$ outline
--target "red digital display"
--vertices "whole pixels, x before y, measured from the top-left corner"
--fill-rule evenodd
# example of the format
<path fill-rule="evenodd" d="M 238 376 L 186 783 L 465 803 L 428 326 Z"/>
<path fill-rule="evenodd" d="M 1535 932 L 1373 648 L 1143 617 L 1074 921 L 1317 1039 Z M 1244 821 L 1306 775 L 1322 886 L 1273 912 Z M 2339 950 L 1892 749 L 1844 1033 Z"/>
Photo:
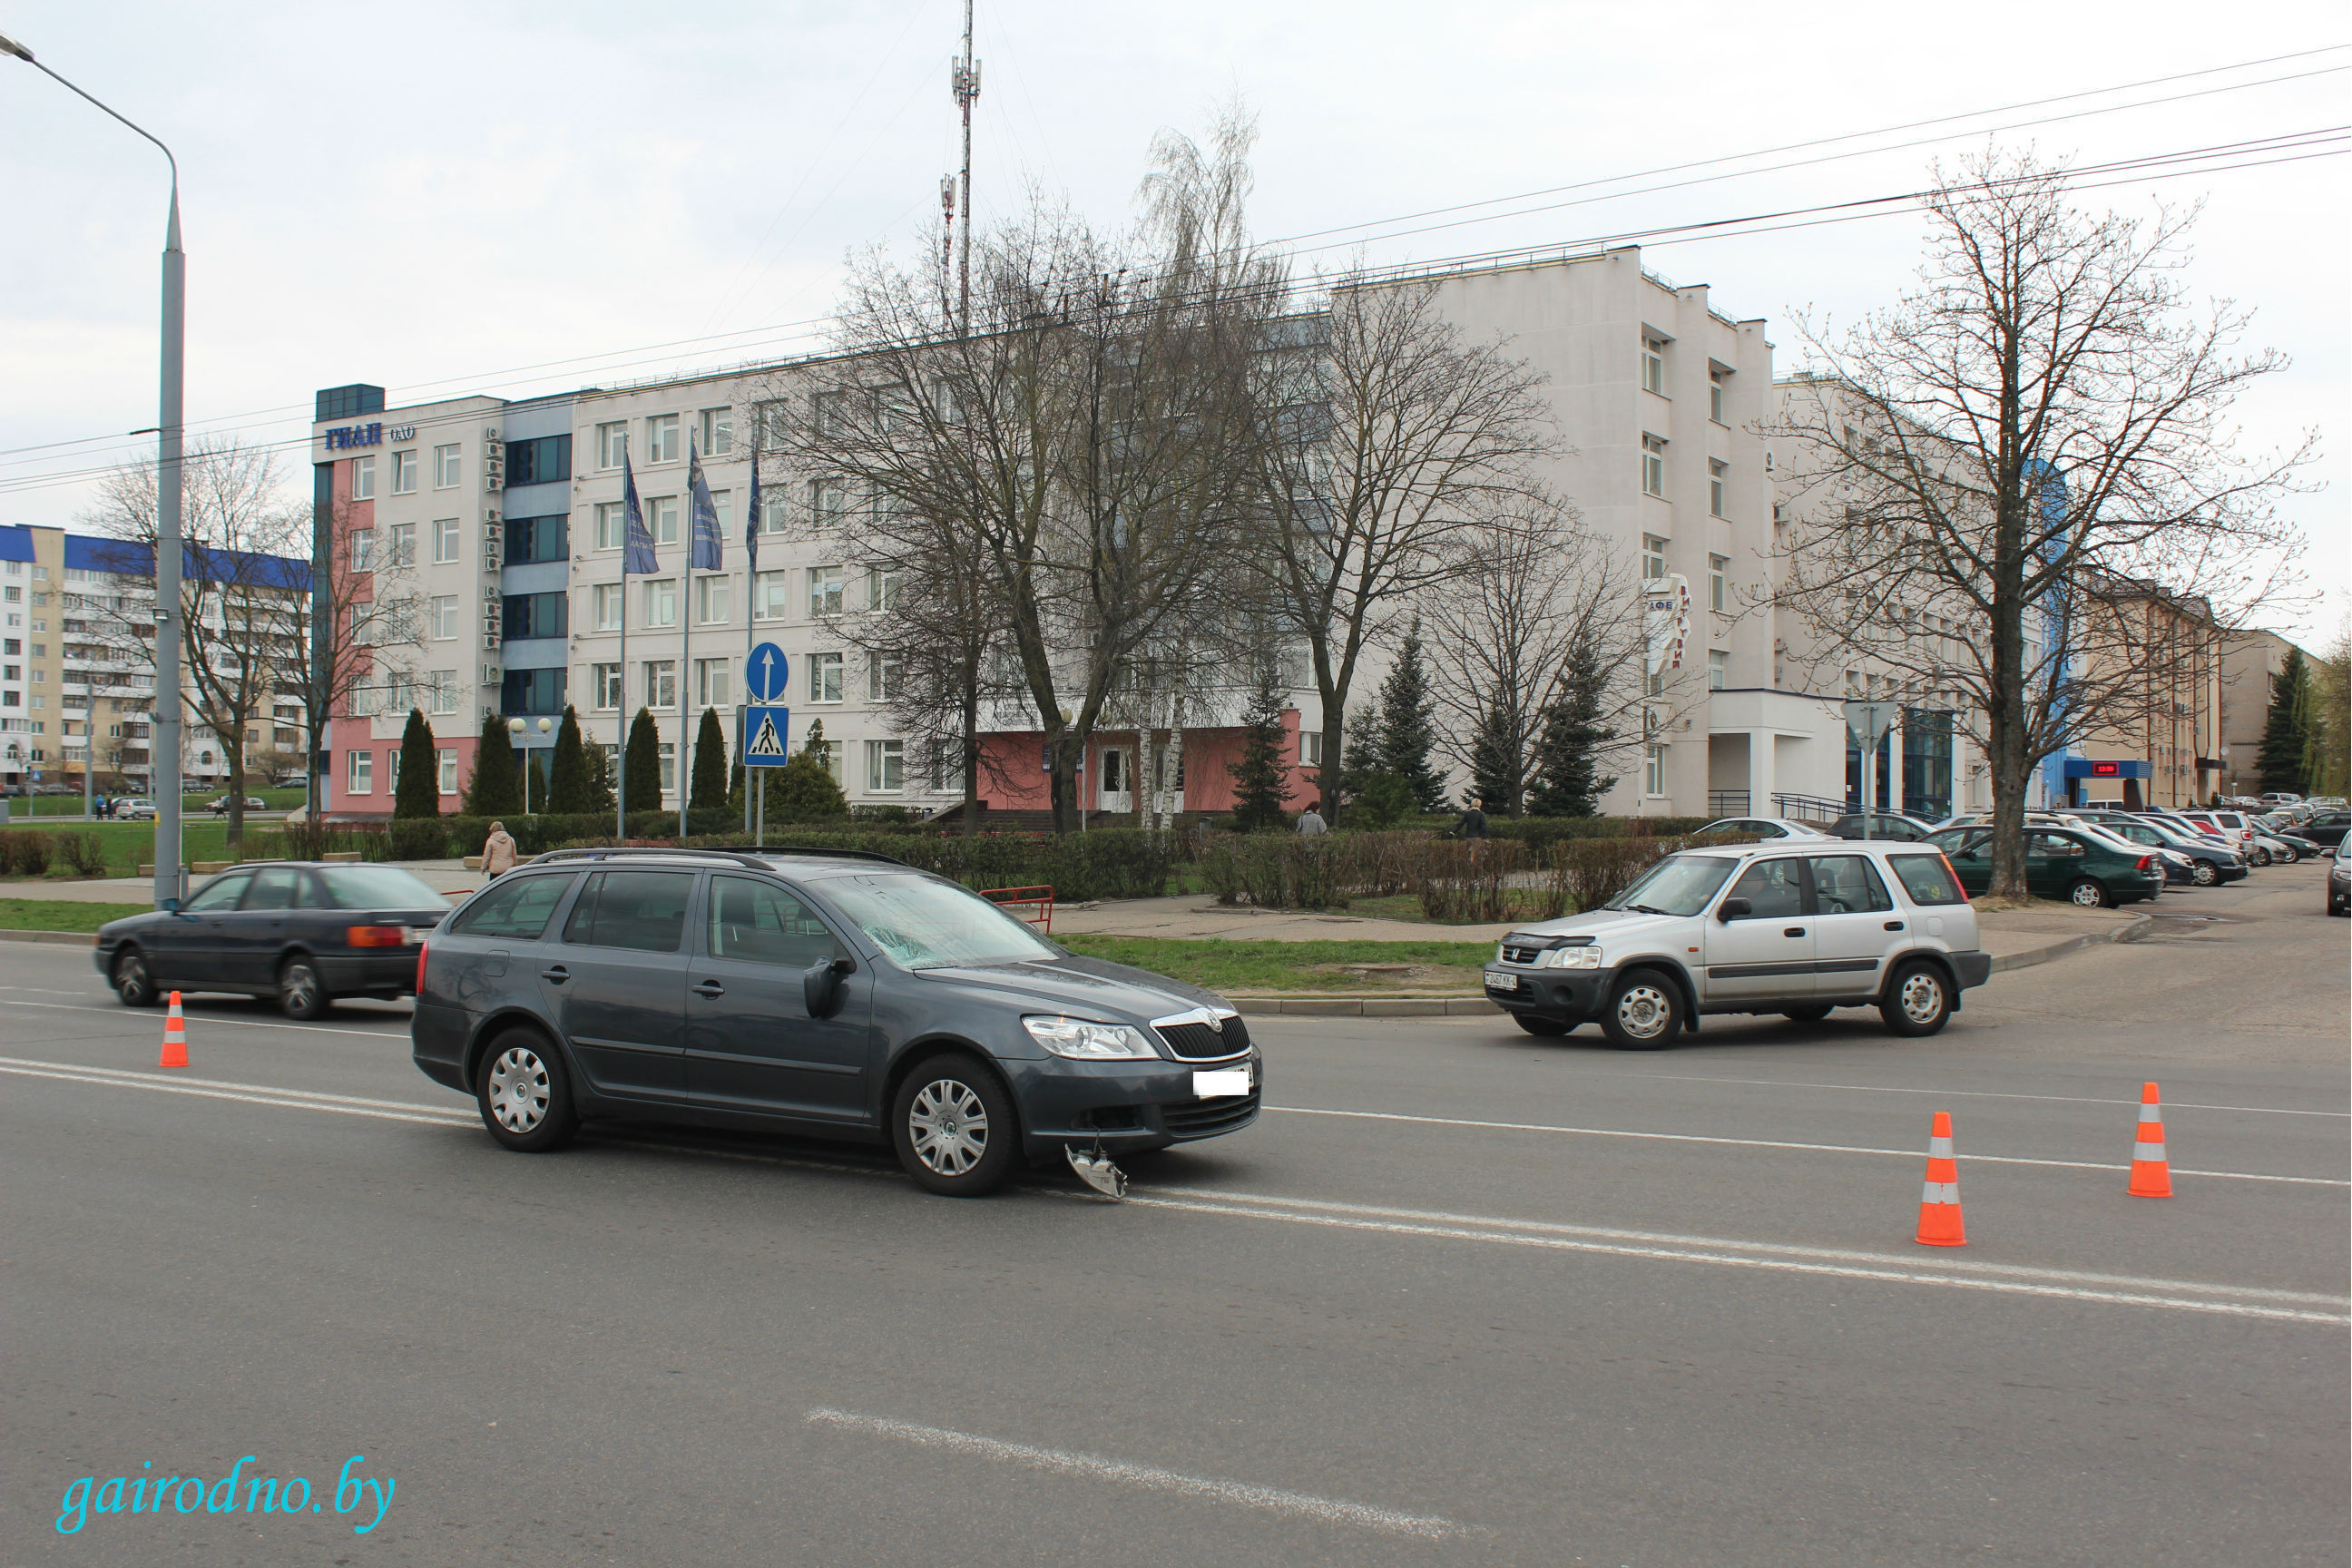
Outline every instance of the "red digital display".
<path fill-rule="evenodd" d="M 2113 777 L 2119 775 L 2119 764 L 2112 762 L 2094 762 L 2091 772 L 2095 777 Z"/>

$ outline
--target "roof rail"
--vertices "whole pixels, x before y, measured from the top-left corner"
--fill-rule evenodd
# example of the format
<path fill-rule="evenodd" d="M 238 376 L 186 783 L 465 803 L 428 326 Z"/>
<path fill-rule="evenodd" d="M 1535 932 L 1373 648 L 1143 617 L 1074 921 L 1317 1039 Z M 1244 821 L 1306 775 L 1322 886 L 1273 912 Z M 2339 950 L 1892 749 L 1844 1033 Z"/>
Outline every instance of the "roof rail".
<path fill-rule="evenodd" d="M 743 851 L 728 848 L 696 848 L 654 846 L 571 847 L 545 852 L 532 858 L 530 864 L 578 859 L 597 859 L 655 855 L 694 856 L 725 859 L 760 869 L 770 869 L 766 863 Z"/>
<path fill-rule="evenodd" d="M 761 846 L 755 847 L 754 853 L 768 855 L 786 854 L 866 860 L 913 868 L 900 859 L 875 850 L 844 847 L 825 847 L 793 846 Z"/>

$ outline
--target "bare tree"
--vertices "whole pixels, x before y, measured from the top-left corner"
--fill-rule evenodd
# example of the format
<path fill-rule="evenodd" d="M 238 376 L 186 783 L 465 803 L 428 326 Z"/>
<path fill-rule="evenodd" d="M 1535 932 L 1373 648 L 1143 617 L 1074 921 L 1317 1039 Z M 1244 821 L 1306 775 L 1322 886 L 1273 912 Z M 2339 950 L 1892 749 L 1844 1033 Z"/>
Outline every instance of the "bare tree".
<path fill-rule="evenodd" d="M 1621 674 L 1635 664 L 1641 647 L 1628 568 L 1565 502 L 1535 493 L 1456 533 L 1448 544 L 1452 568 L 1447 581 L 1425 598 L 1424 626 L 1442 679 L 1432 684 L 1441 714 L 1448 721 L 1449 748 L 1491 813 L 1520 816 L 1534 775 L 1538 738 L 1579 649 L 1602 697 L 1601 719 L 1616 717 L 1639 693 Z"/>
<path fill-rule="evenodd" d="M 1808 327 L 1804 340 L 1824 367 L 1812 390 L 1787 401 L 1778 429 L 1805 455 L 1790 482 L 1808 489 L 1812 518 L 1787 539 L 1782 598 L 1833 652 L 1883 661 L 1911 695 L 1938 694 L 1968 711 L 1990 759 L 1994 805 L 1992 892 L 2023 896 L 2023 806 L 2034 767 L 2092 728 L 2128 721 L 2150 658 L 2166 656 L 2135 608 L 2152 592 L 2210 600 L 2216 620 L 2232 626 L 2281 588 L 2291 548 L 2273 507 L 2313 447 L 2242 458 L 2232 445 L 2231 405 L 2248 383 L 2285 367 L 2280 353 L 2235 352 L 2250 317 L 2227 301 L 2193 313 L 2182 281 L 2193 213 L 2162 212 L 2147 226 L 2070 206 L 2063 168 L 1988 154 L 1928 198 L 1929 251 L 1912 292 L 1834 341 Z"/>
<path fill-rule="evenodd" d="M 1289 348 L 1260 357 L 1261 479 L 1267 522 L 1255 554 L 1287 628 L 1304 642 L 1322 708 L 1325 806 L 1335 811 L 1346 710 L 1363 654 L 1388 635 L 1390 620 L 1467 569 L 1482 552 L 1463 545 L 1465 532 L 1533 491 L 1532 465 L 1557 450 L 1538 373 L 1507 355 L 1502 342 L 1475 343 L 1438 313 L 1434 281 L 1344 282 L 1333 288 L 1326 313 L 1295 318 Z"/>
<path fill-rule="evenodd" d="M 315 507 L 306 536 L 310 546 L 310 595 L 300 612 L 305 655 L 299 666 L 289 665 L 282 690 L 299 706 L 310 756 L 305 764 L 315 829 L 319 795 L 316 756 L 331 719 L 406 711 L 412 704 L 431 712 L 455 709 L 418 679 L 414 665 L 427 636 L 415 584 L 418 543 L 413 535 L 355 528 L 353 502 L 342 499 Z M 466 669 L 455 672 L 460 690 L 468 688 Z M 471 642 L 474 626 L 462 627 L 463 642 Z"/>

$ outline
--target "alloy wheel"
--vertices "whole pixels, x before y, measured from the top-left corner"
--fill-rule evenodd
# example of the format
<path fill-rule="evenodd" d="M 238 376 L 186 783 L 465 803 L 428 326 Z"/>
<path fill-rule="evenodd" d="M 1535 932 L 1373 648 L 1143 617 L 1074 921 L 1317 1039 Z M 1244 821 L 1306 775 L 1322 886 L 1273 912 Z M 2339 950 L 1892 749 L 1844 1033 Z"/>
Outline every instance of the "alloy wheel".
<path fill-rule="evenodd" d="M 135 952 L 118 959 L 113 977 L 119 998 L 125 1005 L 142 1006 L 152 1004 L 154 994 L 146 962 L 142 954 Z"/>
<path fill-rule="evenodd" d="M 1672 1022 L 1672 1002 L 1661 989 L 1652 984 L 1643 984 L 1629 987 L 1619 997 L 1616 1008 L 1617 1022 L 1625 1034 L 1638 1039 L 1653 1039 L 1665 1029 Z"/>
<path fill-rule="evenodd" d="M 2219 879 L 2218 872 L 2210 861 L 2199 860 L 2191 876 L 2195 884 L 2201 887 L 2213 886 Z"/>
<path fill-rule="evenodd" d="M 550 1092 L 547 1068 L 536 1053 L 523 1047 L 512 1047 L 501 1054 L 493 1066 L 488 1083 L 488 1108 L 500 1127 L 514 1134 L 527 1133 L 537 1128 L 546 1116 Z"/>
<path fill-rule="evenodd" d="M 281 1007 L 287 1015 L 299 1018 L 310 1018 L 318 1008 L 320 1001 L 320 975 L 310 963 L 299 960 L 287 964 L 281 975 L 280 993 Z"/>
<path fill-rule="evenodd" d="M 977 1092 L 969 1085 L 956 1079 L 941 1079 L 929 1083 L 916 1093 L 908 1109 L 908 1129 L 916 1154 L 926 1168 L 942 1176 L 961 1176 L 972 1169 L 986 1152 L 989 1131 L 988 1111 Z"/>

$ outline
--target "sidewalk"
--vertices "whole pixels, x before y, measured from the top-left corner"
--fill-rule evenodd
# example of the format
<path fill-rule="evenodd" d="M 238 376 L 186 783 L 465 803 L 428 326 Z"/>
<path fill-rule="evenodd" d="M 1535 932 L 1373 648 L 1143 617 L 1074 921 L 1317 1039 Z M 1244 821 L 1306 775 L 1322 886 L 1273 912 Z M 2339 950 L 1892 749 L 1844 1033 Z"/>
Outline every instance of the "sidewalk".
<path fill-rule="evenodd" d="M 1495 942 L 1525 922 L 1444 925 L 1350 915 L 1343 911 L 1286 910 L 1221 906 L 1202 895 L 1106 901 L 1095 906 L 1057 905 L 1053 914 L 1055 933 L 1180 940 L 1215 939 L 1246 941 Z"/>
<path fill-rule="evenodd" d="M 0 897 L 68 902 L 123 903 L 149 904 L 152 897 L 152 880 L 147 878 L 111 878 L 85 880 L 51 880 L 45 879 L 0 879 Z M 394 863 L 412 872 L 444 895 L 470 892 L 483 884 L 480 873 L 466 871 L 460 859 Z M 190 875 L 190 887 L 197 887 L 209 879 Z"/>

